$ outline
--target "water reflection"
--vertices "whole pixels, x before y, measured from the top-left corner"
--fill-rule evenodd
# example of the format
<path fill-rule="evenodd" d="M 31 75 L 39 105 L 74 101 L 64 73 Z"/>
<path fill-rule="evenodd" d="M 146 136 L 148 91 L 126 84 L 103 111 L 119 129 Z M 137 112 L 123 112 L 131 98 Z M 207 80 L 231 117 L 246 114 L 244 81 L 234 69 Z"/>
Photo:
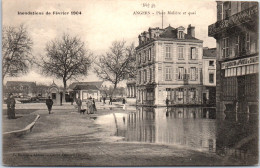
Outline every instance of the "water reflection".
<path fill-rule="evenodd" d="M 164 108 L 138 107 L 135 112 L 126 114 L 127 113 L 115 113 L 98 117 L 96 120 L 97 124 L 103 125 L 106 130 L 112 133 L 111 135 L 124 137 L 124 141 L 139 142 L 143 142 L 174 145 L 185 146 L 189 148 L 210 152 L 215 152 L 220 155 L 229 158 L 235 158 L 244 161 L 245 165 L 256 164 L 258 161 L 258 113 L 246 114 L 248 113 L 230 113 L 226 112 L 226 120 L 216 120 L 216 108 L 188 107 L 174 107 Z"/>
<path fill-rule="evenodd" d="M 179 145 L 206 151 L 215 152 L 216 148 L 216 127 L 215 120 L 216 112 L 214 108 L 203 108 L 199 107 L 187 108 L 161 108 L 139 107 L 135 113 L 126 114 L 116 113 L 109 115 L 99 117 L 96 123 L 104 125 L 104 121 L 106 121 L 105 127 L 112 131 L 117 136 L 121 136 L 125 138 L 125 141 L 133 141 L 153 143 L 176 145 Z M 112 123 L 113 127 L 107 123 Z"/>

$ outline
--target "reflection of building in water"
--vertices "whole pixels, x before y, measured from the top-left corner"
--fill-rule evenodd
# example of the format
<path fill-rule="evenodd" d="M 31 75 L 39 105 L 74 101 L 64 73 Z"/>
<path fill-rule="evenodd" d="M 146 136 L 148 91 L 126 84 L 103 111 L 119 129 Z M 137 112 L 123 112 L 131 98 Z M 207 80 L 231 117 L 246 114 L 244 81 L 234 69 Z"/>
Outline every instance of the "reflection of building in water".
<path fill-rule="evenodd" d="M 259 34 L 258 25 L 259 17 L 258 2 L 221 1 L 217 1 L 217 22 L 208 27 L 208 35 L 215 38 L 217 43 L 217 82 L 216 93 L 217 108 L 221 115 L 219 117 L 223 117 L 223 111 L 232 113 L 236 112 L 241 113 L 255 113 L 255 116 L 252 115 L 253 118 L 258 118 L 257 113 L 258 115 L 258 64 L 259 44 L 258 40 Z"/>
<path fill-rule="evenodd" d="M 215 135 L 216 131 L 216 127 L 215 120 L 209 120 L 204 116 L 202 108 L 168 108 L 169 115 L 170 116 L 166 117 L 166 108 L 153 109 L 155 108 L 138 108 L 136 113 L 128 114 L 125 123 L 128 125 L 125 127 L 121 125 L 124 124 L 123 119 L 119 119 L 117 116 L 117 121 L 122 120 L 121 123 L 117 122 L 118 124 L 118 130 L 116 135 L 120 136 L 124 136 L 126 141 L 133 141 L 155 143 L 167 144 L 174 145 L 181 145 L 202 150 L 215 151 L 216 145 L 216 139 Z M 207 117 L 211 116 L 209 112 Z"/>
<path fill-rule="evenodd" d="M 127 131 L 126 140 L 129 141 L 149 142 L 151 142 L 149 143 L 155 142 L 155 135 L 154 110 L 153 108 L 146 108 L 144 109 L 140 107 L 136 113 L 131 113 L 128 115 L 127 122 Z"/>
<path fill-rule="evenodd" d="M 215 119 L 216 117 L 216 109 L 214 108 L 204 108 L 200 107 L 194 108 L 195 107 L 190 108 L 184 107 L 170 107 L 168 108 L 168 112 L 167 114 L 169 118 L 198 118 Z"/>
<path fill-rule="evenodd" d="M 216 135 L 215 137 L 216 129 L 215 120 L 203 120 L 203 112 L 202 108 L 168 108 L 169 115 L 167 118 L 165 114 L 165 109 L 161 108 L 154 109 L 155 110 L 156 118 L 155 116 L 156 130 L 156 142 L 158 143 L 173 144 L 182 145 L 198 149 L 204 150 L 215 151 L 216 147 Z M 195 117 L 197 119 L 191 119 Z"/>

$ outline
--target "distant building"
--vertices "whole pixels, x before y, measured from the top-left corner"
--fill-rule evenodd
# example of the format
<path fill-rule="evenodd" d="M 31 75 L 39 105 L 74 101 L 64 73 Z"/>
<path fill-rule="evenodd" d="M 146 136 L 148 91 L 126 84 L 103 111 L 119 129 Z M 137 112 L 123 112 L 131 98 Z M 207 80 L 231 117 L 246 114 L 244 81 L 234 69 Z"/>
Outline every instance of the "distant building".
<path fill-rule="evenodd" d="M 103 88 L 103 81 L 99 81 L 95 82 L 74 82 L 71 84 L 69 86 L 67 90 L 69 93 L 70 98 L 75 100 L 79 95 L 81 99 L 84 100 L 91 96 L 93 98 L 100 100 L 101 95 L 100 90 L 104 89 Z"/>
<path fill-rule="evenodd" d="M 215 105 L 216 103 L 216 48 L 209 48 L 205 47 L 204 49 L 203 47 L 203 58 L 202 56 L 203 62 L 203 72 L 202 70 L 203 85 L 205 88 L 203 92 L 203 104 L 211 105 Z"/>
<path fill-rule="evenodd" d="M 174 28 L 170 26 L 164 29 L 156 28 L 149 28 L 148 32 L 144 32 L 139 35 L 139 44 L 136 48 L 137 55 L 136 59 L 137 69 L 136 85 L 137 95 L 137 104 L 142 105 L 146 105 L 165 106 L 165 101 L 167 97 L 170 101 L 170 105 L 202 105 L 202 91 L 203 87 L 202 82 L 202 56 L 203 52 L 202 47 L 203 41 L 195 38 L 195 27 L 189 25 L 187 29 L 187 33 L 185 33 L 185 28 L 181 26 L 177 28 Z"/>
<path fill-rule="evenodd" d="M 224 115 L 224 113 L 231 112 L 247 113 L 258 114 L 259 94 L 258 86 L 259 87 L 259 43 L 259 15 L 258 2 L 242 1 L 217 1 L 217 22 L 208 26 L 208 35 L 215 38 L 217 43 L 217 86 L 216 90 L 217 106 L 219 116 L 221 119 Z"/>
<path fill-rule="evenodd" d="M 62 89 L 59 88 L 54 82 L 53 80 L 53 82 L 48 88 L 48 96 L 50 96 L 53 101 L 54 105 L 60 105 L 62 101 Z"/>
<path fill-rule="evenodd" d="M 100 100 L 100 90 L 96 87 L 98 86 L 92 85 L 76 85 L 73 90 L 74 90 L 76 98 L 80 97 L 81 100 L 84 101 L 90 98 L 93 98 L 97 100 Z"/>
<path fill-rule="evenodd" d="M 13 93 L 13 95 L 18 96 L 28 96 L 32 97 L 36 96 L 36 83 L 34 82 L 17 81 L 16 81 L 7 81 L 6 85 L 4 89 L 4 93 L 6 94 L 11 93 Z"/>

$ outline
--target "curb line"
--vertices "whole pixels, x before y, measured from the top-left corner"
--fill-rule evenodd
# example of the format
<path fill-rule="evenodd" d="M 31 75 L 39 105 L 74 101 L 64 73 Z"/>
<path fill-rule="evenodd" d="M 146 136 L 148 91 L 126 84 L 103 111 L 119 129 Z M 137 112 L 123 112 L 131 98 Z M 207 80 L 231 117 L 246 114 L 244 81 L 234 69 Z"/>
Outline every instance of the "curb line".
<path fill-rule="evenodd" d="M 40 115 L 37 115 L 33 122 L 28 125 L 24 128 L 20 130 L 17 130 L 3 133 L 3 137 L 9 137 L 14 136 L 18 137 L 26 134 L 30 132 L 31 132 L 32 129 L 36 122 L 40 117 Z"/>

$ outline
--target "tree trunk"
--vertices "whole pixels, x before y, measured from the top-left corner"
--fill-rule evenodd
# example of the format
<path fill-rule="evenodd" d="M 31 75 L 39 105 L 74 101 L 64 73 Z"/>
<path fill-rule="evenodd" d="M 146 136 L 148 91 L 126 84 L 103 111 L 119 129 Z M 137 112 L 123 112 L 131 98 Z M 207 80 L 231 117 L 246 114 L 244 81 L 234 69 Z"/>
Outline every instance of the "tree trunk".
<path fill-rule="evenodd" d="M 64 87 L 62 95 L 62 102 L 64 102 L 65 104 L 66 100 L 65 98 L 67 86 L 66 82 L 68 82 L 64 79 L 63 78 L 63 83 Z M 62 105 L 62 104 L 61 103 L 61 105 Z"/>
<path fill-rule="evenodd" d="M 111 95 L 113 97 L 114 92 L 117 87 L 117 83 L 114 83 L 114 87 L 112 92 Z"/>

